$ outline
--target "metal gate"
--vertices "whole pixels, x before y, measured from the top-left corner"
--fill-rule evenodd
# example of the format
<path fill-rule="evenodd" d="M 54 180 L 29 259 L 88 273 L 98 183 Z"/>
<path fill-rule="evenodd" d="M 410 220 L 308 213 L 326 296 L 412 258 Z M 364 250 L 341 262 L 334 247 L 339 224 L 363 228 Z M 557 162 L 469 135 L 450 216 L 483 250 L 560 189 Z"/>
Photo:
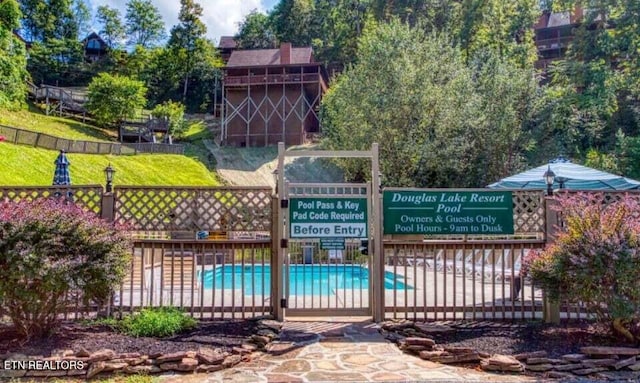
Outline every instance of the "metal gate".
<path fill-rule="evenodd" d="M 284 295 L 286 299 L 287 315 L 294 316 L 339 316 L 372 315 L 372 305 L 373 293 L 372 252 L 369 252 L 373 226 L 370 184 L 287 184 L 285 197 L 289 202 L 290 215 L 286 221 L 285 230 L 289 237 L 286 255 L 284 260 L 283 277 Z M 364 206 L 358 205 L 353 215 L 340 213 L 343 205 L 364 203 Z M 355 228 L 346 223 L 354 215 L 366 221 L 365 230 L 358 223 Z M 295 215 L 304 215 L 309 224 L 297 224 Z M 321 233 L 296 233 L 310 228 L 322 231 Z M 309 210 L 296 209 L 296 204 L 309 206 Z M 341 237 L 334 237 L 334 230 L 345 234 Z M 336 218 L 334 223 L 327 224 L 323 222 L 332 220 L 332 216 Z M 321 204 L 325 204 L 325 210 L 317 209 Z M 347 227 L 353 228 L 353 232 L 348 232 Z"/>

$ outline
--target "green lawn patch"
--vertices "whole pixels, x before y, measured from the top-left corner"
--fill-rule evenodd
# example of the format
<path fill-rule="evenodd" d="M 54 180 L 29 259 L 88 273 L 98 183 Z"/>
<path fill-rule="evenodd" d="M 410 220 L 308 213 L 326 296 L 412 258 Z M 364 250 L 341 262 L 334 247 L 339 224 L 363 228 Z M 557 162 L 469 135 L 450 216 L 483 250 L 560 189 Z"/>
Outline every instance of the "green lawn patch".
<path fill-rule="evenodd" d="M 115 185 L 178 185 L 201 186 L 214 186 L 218 185 L 215 174 L 211 172 L 201 163 L 189 157 L 178 155 L 166 155 L 154 154 L 123 156 L 105 155 L 92 155 L 69 153 L 68 157 L 71 163 L 70 169 L 72 181 L 74 185 L 93 184 L 104 184 L 104 175 L 103 170 L 110 162 L 117 172 L 114 181 Z M 0 142 L 0 185 L 51 185 L 55 167 L 54 162 L 59 152 Z"/>
<path fill-rule="evenodd" d="M 99 128 L 73 120 L 52 116 L 47 116 L 43 114 L 34 106 L 30 105 L 28 110 L 12 111 L 0 111 L 0 124 L 16 128 L 43 133 L 62 138 L 73 140 L 100 141 L 116 141 L 117 136 L 117 132 Z"/>

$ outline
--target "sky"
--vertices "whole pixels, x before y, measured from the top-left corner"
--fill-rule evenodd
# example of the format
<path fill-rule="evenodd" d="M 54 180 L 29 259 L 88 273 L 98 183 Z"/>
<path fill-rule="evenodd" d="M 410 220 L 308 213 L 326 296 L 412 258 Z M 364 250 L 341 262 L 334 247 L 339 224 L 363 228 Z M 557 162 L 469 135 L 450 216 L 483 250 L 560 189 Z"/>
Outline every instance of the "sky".
<path fill-rule="evenodd" d="M 238 23 L 243 20 L 244 16 L 255 9 L 264 12 L 272 8 L 278 0 L 197 0 L 203 8 L 203 14 L 202 21 L 207 25 L 207 37 L 213 39 L 217 44 L 220 40 L 220 36 L 236 34 L 238 27 Z M 180 7 L 180 0 L 150 0 L 158 9 L 163 18 L 167 32 L 167 35 L 172 26 L 178 23 L 177 17 Z M 129 0 L 86 0 L 91 7 L 92 15 L 94 15 L 98 6 L 105 5 L 118 9 L 123 19 L 126 11 L 126 4 Z M 94 23 L 94 29 L 99 30 L 99 27 Z"/>

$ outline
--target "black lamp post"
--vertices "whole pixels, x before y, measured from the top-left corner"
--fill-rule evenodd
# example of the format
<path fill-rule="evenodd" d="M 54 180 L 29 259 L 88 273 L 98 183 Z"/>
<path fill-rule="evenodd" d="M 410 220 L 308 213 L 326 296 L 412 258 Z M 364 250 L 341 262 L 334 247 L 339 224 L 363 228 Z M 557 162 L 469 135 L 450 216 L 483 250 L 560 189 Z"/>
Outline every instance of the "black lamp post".
<path fill-rule="evenodd" d="M 543 174 L 543 176 L 547 185 L 547 195 L 551 196 L 552 194 L 553 196 L 553 188 L 552 188 L 555 178 L 555 174 L 551 169 L 549 164 L 547 171 Z"/>
<path fill-rule="evenodd" d="M 104 170 L 106 181 L 106 192 L 110 193 L 111 191 L 112 193 L 112 185 L 114 175 L 116 171 L 111 165 L 110 162 L 109 164 Z"/>

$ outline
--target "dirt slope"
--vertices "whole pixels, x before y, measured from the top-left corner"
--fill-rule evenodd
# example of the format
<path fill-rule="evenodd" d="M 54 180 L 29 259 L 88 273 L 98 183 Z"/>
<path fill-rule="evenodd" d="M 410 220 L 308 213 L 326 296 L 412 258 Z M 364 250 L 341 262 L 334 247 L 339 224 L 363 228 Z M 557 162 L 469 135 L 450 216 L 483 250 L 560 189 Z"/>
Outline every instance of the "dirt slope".
<path fill-rule="evenodd" d="M 205 145 L 216 161 L 216 171 L 223 180 L 230 185 L 245 186 L 274 186 L 273 172 L 277 165 L 277 147 L 255 148 L 245 148 L 219 147 L 213 140 L 204 140 Z M 285 171 L 286 179 L 290 182 L 312 182 L 316 183 L 343 182 L 343 174 L 336 166 L 325 159 L 301 158 L 289 159 L 285 162 Z M 293 148 L 296 149 L 313 149 L 309 146 Z"/>

